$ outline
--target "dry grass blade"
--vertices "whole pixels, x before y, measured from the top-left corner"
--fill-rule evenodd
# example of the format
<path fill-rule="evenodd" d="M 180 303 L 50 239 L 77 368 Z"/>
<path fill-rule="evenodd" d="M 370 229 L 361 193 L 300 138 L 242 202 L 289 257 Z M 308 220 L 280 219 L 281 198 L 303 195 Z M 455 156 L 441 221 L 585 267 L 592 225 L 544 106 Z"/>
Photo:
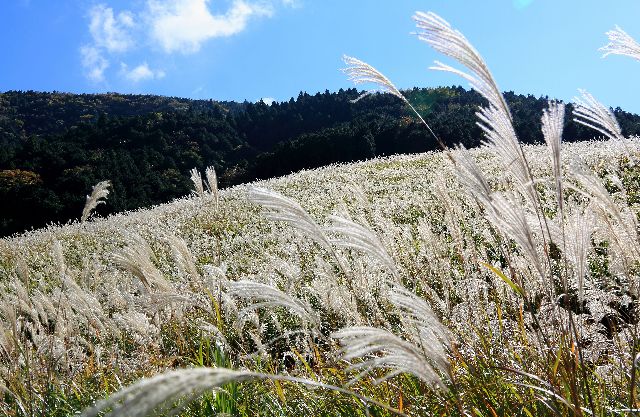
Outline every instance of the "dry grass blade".
<path fill-rule="evenodd" d="M 603 57 L 610 55 L 621 55 L 630 57 L 635 59 L 640 60 L 640 44 L 617 25 L 613 30 L 606 32 L 606 34 L 610 42 L 605 46 L 599 49 L 604 52 Z"/>
<path fill-rule="evenodd" d="M 574 99 L 575 103 L 574 114 L 574 121 L 597 131 L 601 133 L 611 140 L 623 140 L 624 138 L 620 127 L 613 113 L 606 107 L 586 91 L 580 89 L 581 96 Z"/>
<path fill-rule="evenodd" d="M 91 195 L 86 197 L 85 205 L 82 213 L 81 220 L 83 222 L 87 220 L 90 216 L 93 210 L 100 204 L 105 203 L 104 199 L 106 199 L 109 193 L 110 181 L 101 181 L 93 187 Z"/>
<path fill-rule="evenodd" d="M 392 94 L 408 104 L 408 101 L 389 79 L 380 72 L 370 65 L 356 58 L 345 55 L 343 55 L 343 60 L 347 66 L 347 67 L 341 70 L 348 76 L 348 79 L 357 85 L 362 84 L 373 84 L 377 86 L 380 92 Z M 369 93 L 366 93 L 355 100 L 357 101 Z"/>

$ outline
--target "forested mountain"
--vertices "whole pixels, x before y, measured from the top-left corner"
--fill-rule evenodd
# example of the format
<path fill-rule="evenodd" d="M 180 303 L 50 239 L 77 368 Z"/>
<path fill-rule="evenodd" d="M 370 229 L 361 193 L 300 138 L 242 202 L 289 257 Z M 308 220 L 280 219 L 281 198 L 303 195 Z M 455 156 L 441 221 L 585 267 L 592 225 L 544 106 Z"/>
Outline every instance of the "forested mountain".
<path fill-rule="evenodd" d="M 98 181 L 109 179 L 114 186 L 106 204 L 99 206 L 98 213 L 104 214 L 158 204 L 186 194 L 190 191 L 189 169 L 215 166 L 222 187 L 332 163 L 364 159 L 379 155 L 425 151 L 438 148 L 427 131 L 397 98 L 389 95 L 372 95 L 351 103 L 360 93 L 354 89 L 312 94 L 300 93 L 297 99 L 275 104 L 222 102 L 141 95 L 102 94 L 98 95 L 28 92 L 7 92 L 0 95 L 0 235 L 6 235 L 51 222 L 63 222 L 80 216 L 86 195 Z M 404 92 L 442 140 L 449 145 L 461 143 L 468 147 L 477 146 L 483 136 L 476 124 L 475 112 L 482 99 L 477 93 L 457 87 L 416 89 Z M 542 142 L 539 119 L 548 99 L 505 93 L 522 143 Z M 625 135 L 640 134 L 640 116 L 614 109 Z M 564 141 L 592 138 L 595 133 L 573 122 L 567 115 Z"/>

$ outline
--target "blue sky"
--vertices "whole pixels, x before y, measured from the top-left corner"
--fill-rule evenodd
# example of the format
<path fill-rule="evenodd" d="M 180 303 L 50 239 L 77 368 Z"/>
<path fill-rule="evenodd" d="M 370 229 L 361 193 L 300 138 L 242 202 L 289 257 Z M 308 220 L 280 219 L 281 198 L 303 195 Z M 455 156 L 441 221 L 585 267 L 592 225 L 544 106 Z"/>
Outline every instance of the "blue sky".
<path fill-rule="evenodd" d="M 253 101 L 263 98 L 286 100 L 304 90 L 309 93 L 351 87 L 340 71 L 342 53 L 357 57 L 378 68 L 401 88 L 467 84 L 452 75 L 426 69 L 440 56 L 410 33 L 415 29 L 411 17 L 416 10 L 436 12 L 465 34 L 485 58 L 501 89 L 571 100 L 582 87 L 607 105 L 640 113 L 640 62 L 615 55 L 602 60 L 599 48 L 608 43 L 604 33 L 616 24 L 640 40 L 640 0 L 431 0 L 45 0 L 0 0 L 0 91 L 13 90 L 144 93 L 207 99 Z"/>

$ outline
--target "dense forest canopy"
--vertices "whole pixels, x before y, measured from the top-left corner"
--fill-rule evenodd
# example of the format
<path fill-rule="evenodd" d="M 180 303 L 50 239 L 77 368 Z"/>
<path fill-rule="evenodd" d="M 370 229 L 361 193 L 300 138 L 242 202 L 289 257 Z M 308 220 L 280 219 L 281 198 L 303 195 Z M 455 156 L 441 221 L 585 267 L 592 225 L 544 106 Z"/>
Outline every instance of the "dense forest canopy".
<path fill-rule="evenodd" d="M 86 196 L 97 182 L 107 179 L 114 185 L 108 201 L 97 210 L 101 215 L 158 204 L 190 193 L 189 169 L 215 166 L 222 187 L 282 175 L 305 168 L 313 168 L 335 162 L 355 161 L 381 155 L 421 152 L 438 148 L 434 140 L 398 98 L 388 95 L 372 95 L 352 103 L 361 93 L 354 89 L 310 95 L 302 92 L 296 99 L 274 104 L 222 102 L 145 95 L 44 93 L 11 91 L 0 95 L 0 235 L 7 235 L 52 222 L 65 222 L 79 217 Z M 475 92 L 458 86 L 428 89 L 415 88 L 404 93 L 446 145 L 462 144 L 468 147 L 477 146 L 483 138 L 474 115 L 483 99 Z M 541 142 L 540 117 L 548 98 L 505 93 L 520 140 L 525 143 Z M 618 109 L 613 110 L 625 135 L 640 135 L 640 116 Z M 594 138 L 594 132 L 574 122 L 567 116 L 563 140 L 572 141 Z"/>

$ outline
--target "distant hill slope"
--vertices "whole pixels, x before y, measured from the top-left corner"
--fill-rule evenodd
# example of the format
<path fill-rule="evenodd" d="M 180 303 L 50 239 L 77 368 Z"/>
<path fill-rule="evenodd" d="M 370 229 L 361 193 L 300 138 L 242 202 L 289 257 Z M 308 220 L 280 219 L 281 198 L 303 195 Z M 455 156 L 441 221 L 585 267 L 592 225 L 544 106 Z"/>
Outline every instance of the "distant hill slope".
<path fill-rule="evenodd" d="M 196 100 L 183 98 L 146 95 L 125 95 L 116 93 L 96 94 L 75 94 L 54 92 L 50 93 L 30 91 L 8 91 L 0 95 L 0 119 L 3 123 L 3 127 L 17 128 L 24 131 L 25 135 L 59 133 L 84 122 L 97 121 L 100 116 L 105 115 L 116 117 L 138 116 L 156 112 L 193 111 L 205 111 L 221 107 L 229 110 L 238 111 L 244 107 L 244 103 L 228 102 L 218 102 L 211 100 Z"/>
<path fill-rule="evenodd" d="M 158 204 L 188 194 L 190 187 L 188 170 L 215 166 L 223 187 L 338 162 L 360 160 L 382 155 L 420 152 L 436 149 L 434 141 L 396 97 L 376 95 L 351 103 L 360 93 L 354 89 L 312 94 L 300 93 L 297 99 L 275 104 L 222 102 L 141 95 L 101 94 L 97 95 L 29 92 L 8 92 L 0 94 L 0 202 L 0 235 L 7 235 L 52 222 L 64 222 L 78 217 L 91 186 L 104 179 L 112 180 L 113 190 L 106 204 L 99 207 L 100 215 Z M 404 92 L 444 142 L 450 145 L 457 143 L 472 147 L 480 143 L 481 133 L 475 122 L 475 112 L 482 99 L 474 92 L 458 87 L 414 90 Z M 515 121 L 515 127 L 522 142 L 531 143 L 542 141 L 538 122 L 547 99 L 506 93 Z M 615 109 L 625 135 L 640 134 L 640 117 Z M 568 116 L 564 137 L 567 142 L 593 137 L 593 132 L 573 123 Z"/>

